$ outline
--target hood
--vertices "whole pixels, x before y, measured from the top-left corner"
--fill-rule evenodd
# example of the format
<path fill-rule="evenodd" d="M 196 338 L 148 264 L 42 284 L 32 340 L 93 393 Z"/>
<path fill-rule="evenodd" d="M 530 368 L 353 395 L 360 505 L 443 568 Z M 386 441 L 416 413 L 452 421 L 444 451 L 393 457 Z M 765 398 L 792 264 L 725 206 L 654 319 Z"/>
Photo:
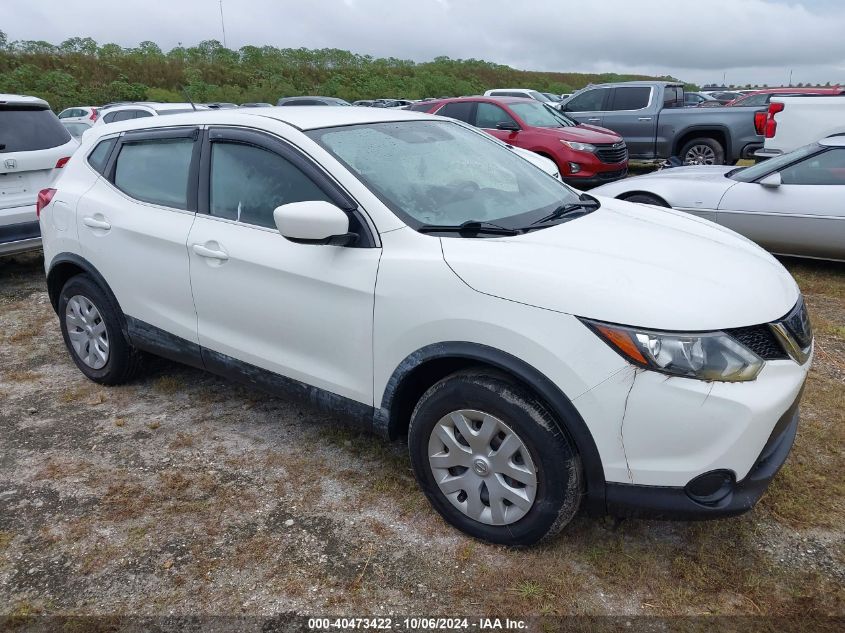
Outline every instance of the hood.
<path fill-rule="evenodd" d="M 714 330 L 760 324 L 779 319 L 793 307 L 800 295 L 795 281 L 777 260 L 747 239 L 713 223 L 672 210 L 633 204 L 617 200 L 604 200 L 601 208 L 581 218 L 512 238 L 441 238 L 445 261 L 464 282 L 478 292 L 542 308 L 620 324 L 666 330 L 693 331 Z"/>
<path fill-rule="evenodd" d="M 631 178 L 623 179 L 597 187 L 590 192 L 595 195 L 613 198 L 631 193 L 643 191 L 660 197 L 673 207 L 709 209 L 716 209 L 725 193 L 738 182 L 723 175 L 735 168 L 728 166 L 687 166 L 667 169 Z"/>
<path fill-rule="evenodd" d="M 643 175 L 639 178 L 648 178 L 665 179 L 680 178 L 686 180 L 694 179 L 697 180 L 708 180 L 731 183 L 735 182 L 723 176 L 737 167 L 721 165 L 690 165 L 664 169 Z"/>
<path fill-rule="evenodd" d="M 570 141 L 597 144 L 611 144 L 624 140 L 618 134 L 610 130 L 598 127 L 583 125 L 559 128 L 551 128 L 533 127 L 532 131 Z"/>

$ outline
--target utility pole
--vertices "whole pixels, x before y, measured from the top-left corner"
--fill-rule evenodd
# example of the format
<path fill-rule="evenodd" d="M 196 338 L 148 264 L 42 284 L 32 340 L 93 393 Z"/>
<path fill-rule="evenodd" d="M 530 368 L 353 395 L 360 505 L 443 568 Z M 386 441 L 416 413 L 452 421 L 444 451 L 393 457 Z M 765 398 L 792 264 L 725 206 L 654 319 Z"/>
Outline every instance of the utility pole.
<path fill-rule="evenodd" d="M 793 69 L 790 69 L 789 74 L 789 80 L 788 87 L 792 87 L 792 81 L 793 73 Z"/>
<path fill-rule="evenodd" d="M 727 87 L 726 80 L 726 70 L 723 74 L 723 80 L 722 85 L 723 87 Z"/>
<path fill-rule="evenodd" d="M 225 25 L 223 13 L 223 0 L 219 0 L 219 4 L 221 23 L 223 42 L 224 48 L 227 48 L 226 38 Z"/>

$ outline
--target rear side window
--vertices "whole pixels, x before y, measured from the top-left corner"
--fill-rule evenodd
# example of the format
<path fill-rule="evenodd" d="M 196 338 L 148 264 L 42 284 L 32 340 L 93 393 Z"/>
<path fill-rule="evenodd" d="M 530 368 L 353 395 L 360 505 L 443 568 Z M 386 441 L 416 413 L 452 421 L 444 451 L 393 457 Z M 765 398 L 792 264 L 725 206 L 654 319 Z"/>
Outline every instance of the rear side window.
<path fill-rule="evenodd" d="M 608 89 L 593 89 L 585 92 L 571 99 L 564 107 L 566 111 L 577 112 L 598 111 L 603 110 L 603 105 Z"/>
<path fill-rule="evenodd" d="M 4 107 L 0 106 L 0 153 L 42 150 L 60 146 L 68 142 L 71 138 L 70 134 L 51 110 L 47 109 Z"/>
<path fill-rule="evenodd" d="M 292 163 L 278 154 L 257 146 L 227 142 L 212 143 L 209 203 L 210 215 L 264 227 L 275 228 L 273 213 L 276 207 L 287 203 L 318 200 L 332 201 L 311 179 Z"/>
<path fill-rule="evenodd" d="M 651 87 L 635 87 L 618 87 L 614 89 L 613 97 L 610 109 L 612 111 L 639 110 L 645 108 L 649 103 L 651 91 Z"/>
<path fill-rule="evenodd" d="M 111 151 L 115 144 L 117 139 L 116 138 L 112 138 L 101 141 L 88 156 L 88 162 L 95 170 L 101 174 L 103 174 Z"/>
<path fill-rule="evenodd" d="M 437 115 L 456 119 L 467 123 L 471 123 L 473 109 L 475 106 L 475 102 L 456 102 L 452 103 L 448 103 L 436 112 Z"/>
<path fill-rule="evenodd" d="M 160 139 L 124 142 L 120 150 L 115 167 L 114 184 L 129 196 L 142 201 L 180 209 L 187 209 L 189 174 L 194 144 L 194 140 L 187 138 Z"/>

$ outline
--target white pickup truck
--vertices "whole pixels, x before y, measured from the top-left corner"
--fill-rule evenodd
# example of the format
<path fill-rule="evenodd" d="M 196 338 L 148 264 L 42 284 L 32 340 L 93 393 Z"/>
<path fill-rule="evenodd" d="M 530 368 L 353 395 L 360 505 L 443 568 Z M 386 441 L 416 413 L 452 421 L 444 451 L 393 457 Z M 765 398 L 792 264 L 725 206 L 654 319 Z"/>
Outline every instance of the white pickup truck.
<path fill-rule="evenodd" d="M 765 124 L 765 146 L 754 153 L 755 157 L 765 159 L 780 155 L 834 134 L 845 133 L 845 96 L 802 96 L 798 97 L 774 97 L 770 103 Z"/>

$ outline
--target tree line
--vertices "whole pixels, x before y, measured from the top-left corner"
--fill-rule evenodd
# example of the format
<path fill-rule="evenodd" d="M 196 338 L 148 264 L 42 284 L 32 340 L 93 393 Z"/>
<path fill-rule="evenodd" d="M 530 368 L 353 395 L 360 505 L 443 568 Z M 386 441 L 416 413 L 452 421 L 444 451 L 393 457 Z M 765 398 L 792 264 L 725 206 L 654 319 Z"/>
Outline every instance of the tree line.
<path fill-rule="evenodd" d="M 194 102 L 275 102 L 279 97 L 309 94 L 341 97 L 349 101 L 378 98 L 420 98 L 479 94 L 493 87 L 528 87 L 557 94 L 571 92 L 592 83 L 646 79 L 669 79 L 639 75 L 566 73 L 526 71 L 475 59 L 455 59 L 440 57 L 421 63 L 395 58 L 378 58 L 338 49 L 279 48 L 271 46 L 245 46 L 235 51 L 212 39 L 191 47 L 178 46 L 165 52 L 153 41 L 144 41 L 132 49 L 112 43 L 99 44 L 90 37 L 72 37 L 57 45 L 44 41 L 9 41 L 6 34 L 0 31 L 0 92 L 32 95 L 45 99 L 57 111 L 73 105 L 96 105 L 114 101 L 185 101 L 188 94 Z"/>

